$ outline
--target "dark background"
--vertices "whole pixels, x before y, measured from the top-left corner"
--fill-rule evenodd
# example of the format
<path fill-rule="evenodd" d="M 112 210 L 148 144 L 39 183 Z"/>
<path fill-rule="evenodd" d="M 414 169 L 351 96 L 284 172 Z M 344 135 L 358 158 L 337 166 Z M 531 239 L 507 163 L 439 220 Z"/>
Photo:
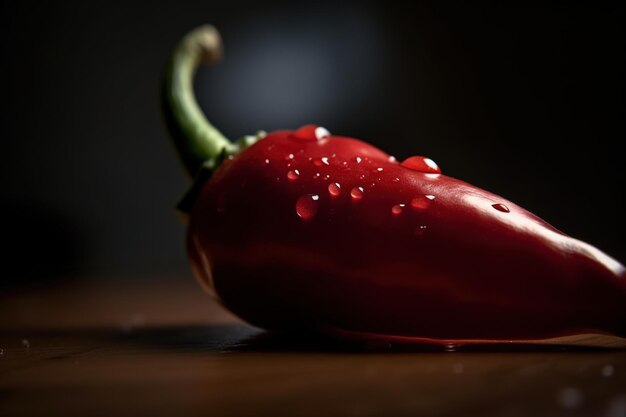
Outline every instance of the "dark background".
<path fill-rule="evenodd" d="M 159 1 L 141 5 L 82 2 L 2 2 L 1 21 L 2 58 L 1 165 L 2 193 L 0 199 L 2 282 L 12 284 L 63 276 L 132 276 L 188 273 L 184 248 L 184 228 L 173 207 L 189 185 L 163 127 L 158 100 L 160 74 L 166 58 L 181 36 L 199 24 L 212 23 L 223 33 L 226 57 L 219 66 L 198 73 L 197 96 L 208 117 L 232 139 L 262 129 L 294 128 L 307 123 L 321 124 L 334 133 L 362 138 L 401 158 L 416 154 L 430 155 L 445 172 L 515 201 L 566 232 L 591 243 L 624 262 L 626 258 L 624 210 L 624 111 L 624 8 L 589 2 L 584 5 L 555 2 L 476 5 L 462 2 L 426 2 L 411 6 L 371 3 L 271 3 Z"/>

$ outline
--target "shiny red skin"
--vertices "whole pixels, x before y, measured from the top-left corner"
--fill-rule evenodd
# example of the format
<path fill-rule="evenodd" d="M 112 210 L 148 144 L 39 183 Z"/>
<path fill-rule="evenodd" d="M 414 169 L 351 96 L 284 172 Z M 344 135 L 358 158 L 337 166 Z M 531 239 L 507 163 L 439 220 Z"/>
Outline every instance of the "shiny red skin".
<path fill-rule="evenodd" d="M 206 287 L 214 289 L 223 305 L 245 320 L 264 329 L 326 332 L 324 333 L 455 340 L 504 340 L 537 339 L 590 332 L 626 336 L 626 271 L 621 264 L 590 245 L 570 237 L 509 200 L 443 174 L 429 174 L 405 168 L 381 150 L 356 139 L 333 136 L 318 141 L 295 139 L 293 132 L 281 131 L 271 134 L 224 163 L 203 187 L 190 215 L 188 250 L 194 273 Z M 295 207 L 299 197 L 309 194 L 317 195 L 318 212 L 307 222 L 298 216 Z M 410 205 L 413 198 L 425 195 L 435 196 L 428 208 L 417 210 Z M 333 198 L 327 189 L 330 183 L 340 183 L 341 193 Z M 363 198 L 355 202 L 349 192 L 355 187 L 363 187 Z M 405 203 L 399 214 L 392 214 L 392 206 Z M 288 180 L 288 171 L 298 170 L 297 180 Z M 493 204 L 504 204 L 510 212 L 497 210 Z M 315 161 L 326 156 L 328 165 Z"/>

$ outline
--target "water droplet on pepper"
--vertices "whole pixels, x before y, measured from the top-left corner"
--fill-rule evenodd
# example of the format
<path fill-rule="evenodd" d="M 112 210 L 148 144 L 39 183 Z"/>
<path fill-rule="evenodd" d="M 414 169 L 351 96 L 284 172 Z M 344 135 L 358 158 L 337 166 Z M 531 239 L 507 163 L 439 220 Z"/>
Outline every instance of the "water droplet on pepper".
<path fill-rule="evenodd" d="M 333 197 L 337 197 L 340 195 L 341 191 L 341 185 L 338 183 L 332 183 L 328 185 L 328 190 L 329 194 Z"/>
<path fill-rule="evenodd" d="M 300 172 L 296 169 L 297 170 L 292 170 L 287 173 L 287 177 L 290 181 L 294 181 L 298 179 L 300 174 Z"/>
<path fill-rule="evenodd" d="M 391 210 L 392 214 L 397 215 L 401 214 L 405 206 L 405 204 L 397 204 L 393 206 Z"/>
<path fill-rule="evenodd" d="M 426 157 L 420 156 L 413 156 L 404 160 L 400 165 L 406 168 L 417 171 L 427 173 L 436 173 L 440 175 L 441 171 L 437 164 L 431 159 Z"/>
<path fill-rule="evenodd" d="M 319 196 L 312 194 L 307 194 L 300 197 L 297 201 L 295 207 L 297 215 L 304 221 L 308 221 L 312 219 L 316 214 L 318 209 L 319 201 Z"/>
<path fill-rule="evenodd" d="M 497 204 L 492 204 L 492 207 L 497 210 L 503 212 L 507 213 L 511 211 L 509 209 L 506 205 L 499 203 L 495 203 Z"/>
<path fill-rule="evenodd" d="M 414 197 L 411 201 L 411 207 L 418 210 L 423 210 L 429 207 L 432 202 L 435 198 L 435 196 L 433 195 L 419 195 L 421 196 Z"/>
<path fill-rule="evenodd" d="M 306 125 L 301 127 L 295 131 L 292 135 L 293 138 L 304 141 L 316 141 L 317 139 L 315 133 L 317 126 L 312 124 L 310 125 Z"/>
<path fill-rule="evenodd" d="M 330 132 L 326 129 L 322 127 L 310 124 L 311 125 L 306 125 L 300 128 L 293 133 L 292 137 L 299 140 L 308 141 L 315 141 L 323 139 L 330 136 Z"/>
<path fill-rule="evenodd" d="M 320 140 L 330 136 L 331 135 L 329 131 L 325 128 L 320 126 L 315 129 L 315 136 L 317 140 Z"/>
<path fill-rule="evenodd" d="M 350 192 L 350 194 L 353 202 L 354 201 L 360 201 L 363 197 L 364 191 L 362 187 L 354 187 Z"/>

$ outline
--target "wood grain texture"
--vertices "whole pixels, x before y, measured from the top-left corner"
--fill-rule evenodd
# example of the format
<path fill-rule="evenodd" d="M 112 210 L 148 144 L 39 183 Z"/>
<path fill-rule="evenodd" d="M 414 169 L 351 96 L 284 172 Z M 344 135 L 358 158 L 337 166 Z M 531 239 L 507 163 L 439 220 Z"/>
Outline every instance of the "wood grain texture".
<path fill-rule="evenodd" d="M 189 277 L 164 279 L 98 279 L 75 281 L 43 288 L 5 292 L 0 295 L 0 416 L 162 416 L 166 415 L 217 416 L 333 416 L 579 416 L 626 417 L 626 352 L 622 349 L 591 348 L 587 345 L 623 347 L 623 340 L 592 336 L 552 340 L 542 344 L 476 346 L 451 352 L 422 347 L 334 343 L 330 341 L 267 334 L 236 319 L 205 295 Z"/>

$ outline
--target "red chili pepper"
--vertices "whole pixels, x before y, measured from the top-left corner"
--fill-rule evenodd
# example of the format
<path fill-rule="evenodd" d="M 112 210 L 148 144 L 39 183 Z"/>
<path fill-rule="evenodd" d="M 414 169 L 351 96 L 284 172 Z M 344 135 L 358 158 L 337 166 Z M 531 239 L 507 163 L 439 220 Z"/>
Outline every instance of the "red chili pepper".
<path fill-rule="evenodd" d="M 183 201 L 189 210 L 188 250 L 193 270 L 199 281 L 214 291 L 227 308 L 251 323 L 267 329 L 307 330 L 347 337 L 382 337 L 389 340 L 421 341 L 538 339 L 581 333 L 605 333 L 626 337 L 626 270 L 623 265 L 592 246 L 564 234 L 536 216 L 504 198 L 445 175 L 431 159 L 417 155 L 400 162 L 379 149 L 356 139 L 331 135 L 326 129 L 311 124 L 294 131 L 283 131 L 247 137 L 234 144 L 222 137 L 204 118 L 193 97 L 191 81 L 200 56 L 217 57 L 220 39 L 213 27 L 203 27 L 189 34 L 176 50 L 165 77 L 164 105 L 168 123 L 187 169 L 197 175 L 195 186 Z"/>

